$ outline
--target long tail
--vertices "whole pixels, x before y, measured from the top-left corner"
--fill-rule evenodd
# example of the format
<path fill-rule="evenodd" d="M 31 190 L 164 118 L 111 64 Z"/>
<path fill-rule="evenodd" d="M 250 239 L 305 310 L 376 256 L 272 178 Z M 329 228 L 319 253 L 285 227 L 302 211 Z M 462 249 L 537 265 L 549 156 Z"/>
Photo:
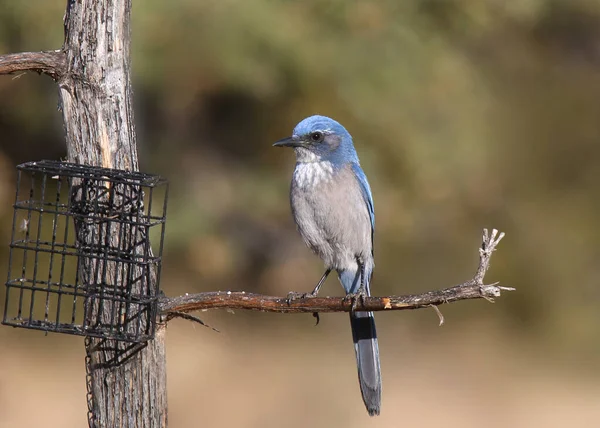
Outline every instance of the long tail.
<path fill-rule="evenodd" d="M 381 374 L 378 343 L 374 319 L 372 312 L 355 312 L 350 314 L 350 319 L 358 369 L 358 376 L 363 400 L 370 416 L 379 415 L 381 404 Z M 357 279 L 360 275 L 349 271 L 343 271 L 339 273 L 339 278 L 347 292 L 355 292 L 357 289 L 356 283 Z M 370 294 L 368 285 L 367 281 L 367 292 Z"/>

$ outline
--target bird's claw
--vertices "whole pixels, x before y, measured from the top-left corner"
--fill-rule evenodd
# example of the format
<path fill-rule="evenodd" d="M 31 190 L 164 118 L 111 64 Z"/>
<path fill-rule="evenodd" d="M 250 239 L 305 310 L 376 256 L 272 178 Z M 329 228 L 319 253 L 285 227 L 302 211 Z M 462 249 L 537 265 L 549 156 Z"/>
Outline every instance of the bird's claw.
<path fill-rule="evenodd" d="M 361 287 L 356 293 L 348 293 L 344 298 L 345 301 L 351 300 L 352 304 L 352 312 L 356 312 L 359 300 L 360 300 L 361 306 L 363 306 L 365 302 L 365 298 L 369 296 L 368 295 L 365 289 Z"/>

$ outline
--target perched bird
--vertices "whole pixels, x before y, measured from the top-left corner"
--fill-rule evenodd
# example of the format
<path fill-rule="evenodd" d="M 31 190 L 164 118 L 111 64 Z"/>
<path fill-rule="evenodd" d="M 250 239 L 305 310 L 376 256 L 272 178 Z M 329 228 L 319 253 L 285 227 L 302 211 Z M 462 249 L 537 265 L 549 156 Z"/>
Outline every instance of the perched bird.
<path fill-rule="evenodd" d="M 274 143 L 275 147 L 290 147 L 294 149 L 297 161 L 291 182 L 290 199 L 293 216 L 299 231 L 306 244 L 324 261 L 326 270 L 312 293 L 300 294 L 300 296 L 315 296 L 331 271 L 335 269 L 348 298 L 353 299 L 353 307 L 356 299 L 370 295 L 370 282 L 374 266 L 373 245 L 374 223 L 374 212 L 371 190 L 356 153 L 351 136 L 341 124 L 331 118 L 315 115 L 302 120 L 295 128 L 292 136 Z M 358 375 L 362 396 L 368 412 L 372 416 L 380 414 L 381 394 L 381 377 L 378 344 L 373 313 L 351 311 L 350 318 L 358 369 Z M 300 293 L 291 293 L 295 297 Z"/>

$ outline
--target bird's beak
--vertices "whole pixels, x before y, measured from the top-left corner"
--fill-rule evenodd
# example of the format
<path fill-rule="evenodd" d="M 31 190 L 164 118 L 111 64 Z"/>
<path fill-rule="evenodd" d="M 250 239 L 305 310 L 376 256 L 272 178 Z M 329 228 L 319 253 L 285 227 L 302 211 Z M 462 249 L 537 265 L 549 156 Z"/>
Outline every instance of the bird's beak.
<path fill-rule="evenodd" d="M 298 139 L 293 137 L 288 137 L 278 141 L 273 144 L 274 147 L 297 147 L 302 145 L 302 141 Z"/>

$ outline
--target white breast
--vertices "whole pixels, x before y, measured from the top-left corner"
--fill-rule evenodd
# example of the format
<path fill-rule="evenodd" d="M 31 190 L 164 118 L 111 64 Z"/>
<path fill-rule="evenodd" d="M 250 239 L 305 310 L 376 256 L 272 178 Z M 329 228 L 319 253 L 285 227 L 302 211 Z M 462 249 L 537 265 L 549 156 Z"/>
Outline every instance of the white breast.
<path fill-rule="evenodd" d="M 325 183 L 331 180 L 334 171 L 332 163 L 328 161 L 317 161 L 315 162 L 298 162 L 294 170 L 293 179 L 296 185 L 300 188 L 311 188 L 323 183 Z"/>

